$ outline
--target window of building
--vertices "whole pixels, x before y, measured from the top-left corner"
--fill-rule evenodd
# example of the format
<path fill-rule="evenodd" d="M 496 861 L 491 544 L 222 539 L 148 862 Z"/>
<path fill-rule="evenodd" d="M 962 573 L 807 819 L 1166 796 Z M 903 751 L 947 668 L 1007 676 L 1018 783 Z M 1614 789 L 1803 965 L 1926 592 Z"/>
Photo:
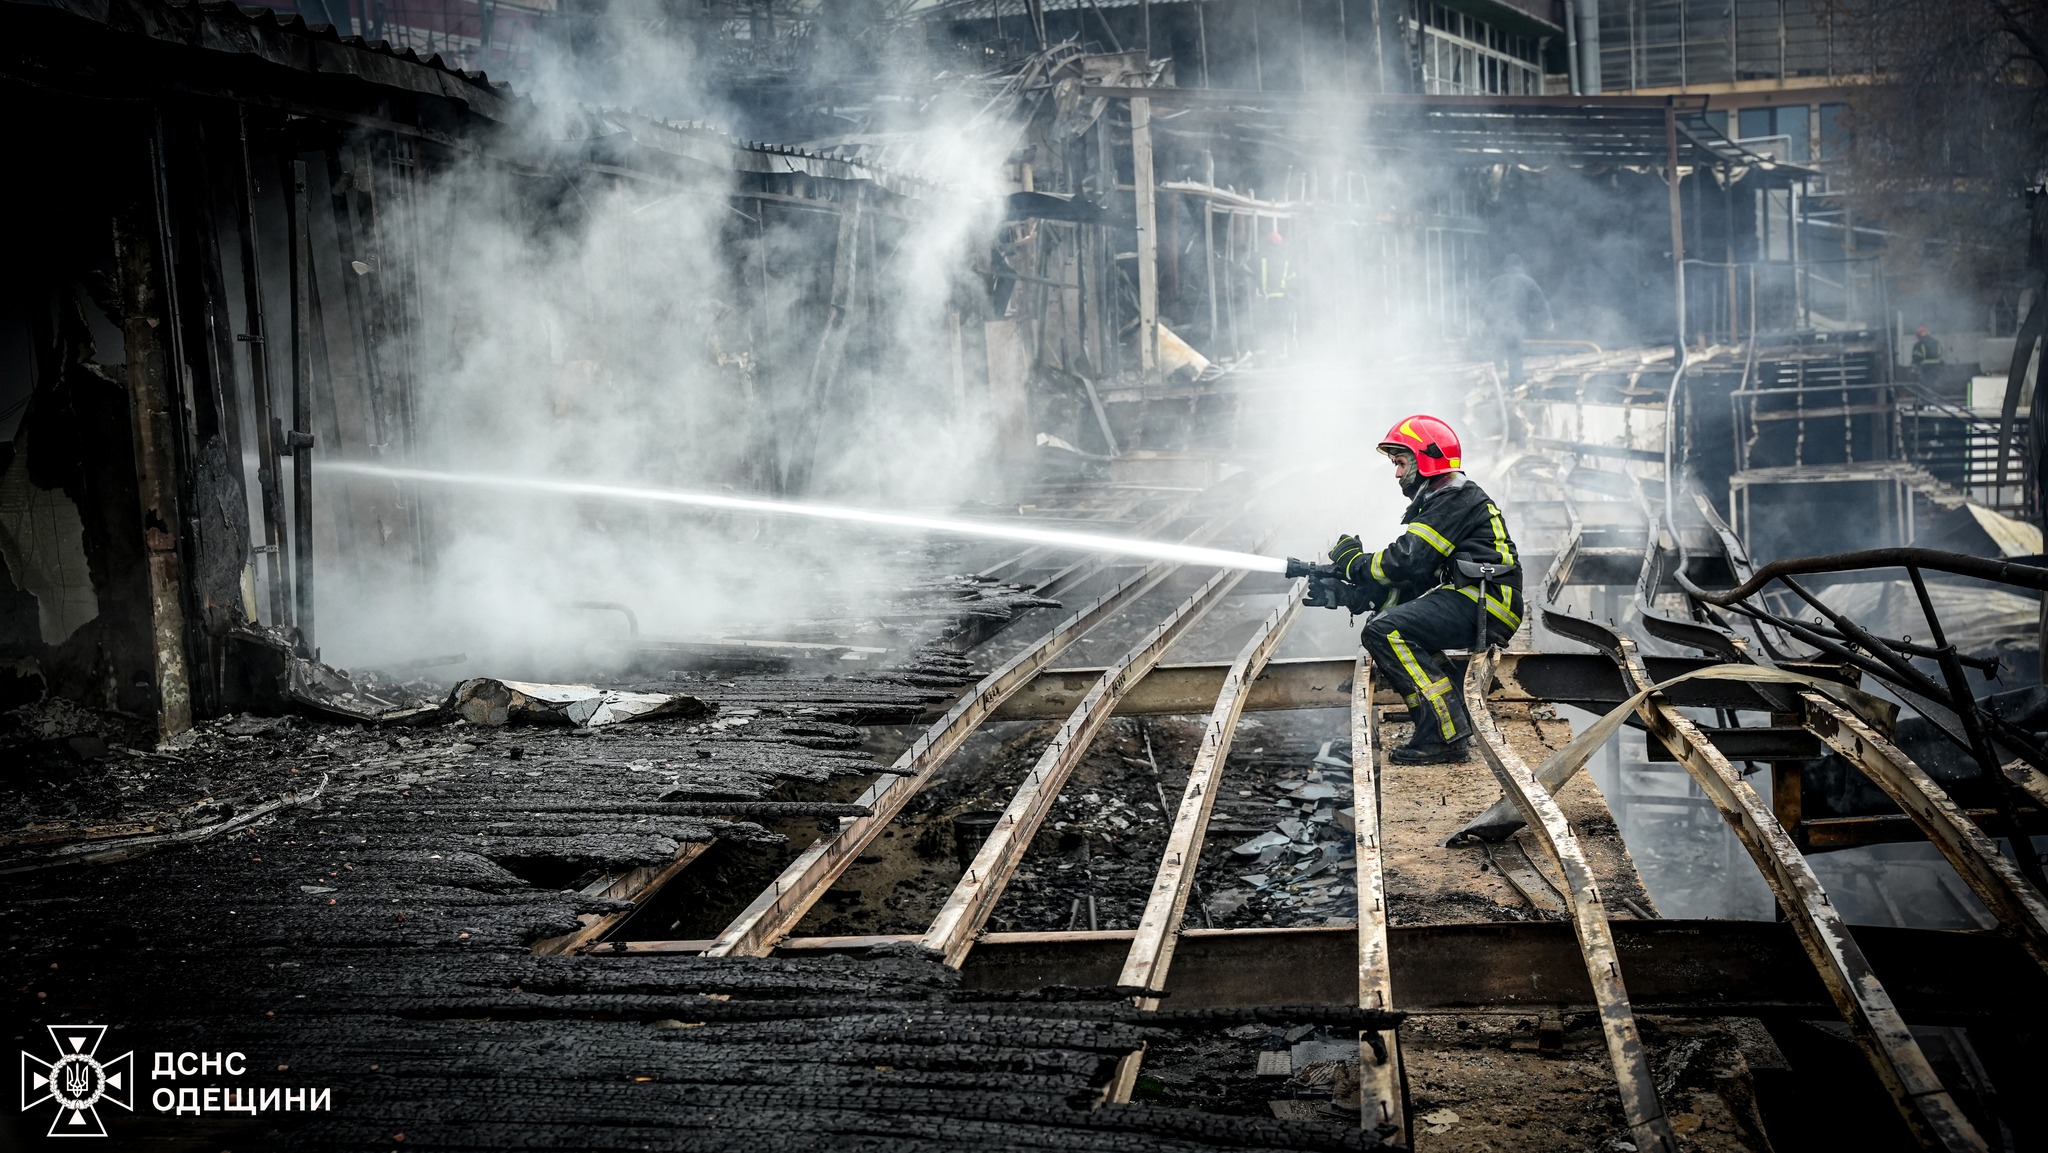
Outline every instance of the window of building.
<path fill-rule="evenodd" d="M 1833 161 L 1845 158 L 1849 145 L 1849 135 L 1841 119 L 1846 108 L 1845 104 L 1822 104 L 1819 109 L 1819 153 L 1817 159 L 1824 161 Z"/>
<path fill-rule="evenodd" d="M 1809 162 L 1811 151 L 1810 105 L 1791 105 L 1778 107 L 1740 109 L 1738 124 L 1740 139 L 1754 139 L 1778 136 L 1786 137 L 1784 159 L 1803 164 Z"/>
<path fill-rule="evenodd" d="M 1537 41 L 1528 37 L 1516 36 L 1440 4 L 1424 4 L 1420 20 L 1410 22 L 1422 35 L 1423 91 L 1432 94 L 1470 94 L 1525 95 L 1542 93 L 1542 73 Z"/>

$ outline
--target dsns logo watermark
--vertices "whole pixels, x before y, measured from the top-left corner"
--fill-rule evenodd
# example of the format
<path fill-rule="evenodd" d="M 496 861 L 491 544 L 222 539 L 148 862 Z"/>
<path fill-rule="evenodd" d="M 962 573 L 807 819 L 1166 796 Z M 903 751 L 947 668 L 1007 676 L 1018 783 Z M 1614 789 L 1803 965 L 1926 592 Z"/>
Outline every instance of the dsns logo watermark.
<path fill-rule="evenodd" d="M 98 1113 L 99 1105 L 110 1103 L 132 1113 L 134 1091 L 133 1052 L 102 1062 L 97 1053 L 108 1027 L 95 1025 L 47 1026 L 57 1053 L 56 1061 L 47 1062 L 26 1051 L 22 1051 L 22 1111 L 30 1111 L 51 1102 L 57 1107 L 48 1137 L 105 1137 L 108 1132 Z"/>

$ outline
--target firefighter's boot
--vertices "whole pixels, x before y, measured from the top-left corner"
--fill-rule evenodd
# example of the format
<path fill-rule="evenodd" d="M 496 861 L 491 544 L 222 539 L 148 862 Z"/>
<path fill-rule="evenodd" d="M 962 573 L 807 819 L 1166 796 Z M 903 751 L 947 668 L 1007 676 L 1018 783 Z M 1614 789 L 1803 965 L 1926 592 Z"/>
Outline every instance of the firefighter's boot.
<path fill-rule="evenodd" d="M 1388 751 L 1388 759 L 1395 764 L 1428 764 L 1455 763 L 1467 759 L 1473 725 L 1462 700 L 1453 690 L 1442 698 L 1441 703 L 1449 713 L 1452 725 L 1452 735 L 1446 739 L 1435 705 L 1439 702 L 1425 701 L 1419 696 L 1409 696 L 1410 711 L 1415 721 L 1413 734 L 1407 744 Z"/>

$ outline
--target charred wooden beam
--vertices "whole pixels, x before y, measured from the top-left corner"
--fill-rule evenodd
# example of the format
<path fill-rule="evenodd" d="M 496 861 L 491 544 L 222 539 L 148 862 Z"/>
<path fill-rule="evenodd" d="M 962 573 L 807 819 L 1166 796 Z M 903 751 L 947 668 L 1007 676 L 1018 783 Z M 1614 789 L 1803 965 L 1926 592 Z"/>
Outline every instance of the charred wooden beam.
<path fill-rule="evenodd" d="M 135 474 L 140 505 L 146 573 L 158 736 L 167 737 L 186 731 L 192 724 L 191 680 L 187 659 L 183 572 L 179 546 L 177 411 L 165 338 L 172 330 L 161 281 L 163 253 L 147 202 L 140 202 L 114 219 L 114 241 L 120 291 Z"/>
<path fill-rule="evenodd" d="M 1498 699 L 1544 701 L 1602 710 L 1628 699 L 1620 678 L 1606 658 L 1588 653 L 1504 653 L 1497 659 Z M 1350 658 L 1299 658 L 1270 661 L 1252 685 L 1244 706 L 1245 711 L 1347 707 L 1354 664 Z M 1220 663 L 1163 665 L 1151 671 L 1118 702 L 1117 715 L 1203 715 L 1215 701 L 1230 666 Z M 1102 668 L 1042 671 L 1008 700 L 990 720 L 1041 720 L 1062 717 L 1103 671 Z M 1755 687 L 1741 682 L 1700 680 L 1673 685 L 1666 693 L 1681 707 L 1771 711 L 1775 703 Z M 1703 658 L 1650 657 L 1645 663 L 1659 682 L 1717 663 Z M 1793 662 L 1786 668 L 1835 680 L 1845 676 L 1839 665 Z M 1786 737 L 1819 756 L 1812 737 Z M 1398 703 L 1388 695 L 1381 703 Z"/>
<path fill-rule="evenodd" d="M 1801 817 L 1792 831 L 1796 843 L 1808 854 L 1873 845 L 1925 841 L 1925 832 L 1911 816 L 1902 812 L 1843 816 Z M 1986 833 L 2003 835 L 2011 823 L 1997 809 L 1973 808 L 1962 811 L 1962 815 Z M 2048 835 L 2048 823 L 2039 810 L 2023 811 L 2022 827 L 2030 836 Z M 1792 782 L 1798 779 L 1797 772 L 1785 774 Z"/>
<path fill-rule="evenodd" d="M 1637 1012 L 1684 1016 L 1810 1016 L 1832 1010 L 1832 997 L 1804 956 L 1796 930 L 1787 922 L 1709 920 L 1617 919 L 1610 922 L 1620 968 Z M 1389 927 L 1387 949 L 1394 1011 L 1408 1013 L 1587 1011 L 1598 1009 L 1572 927 L 1562 922 L 1513 921 Z M 2048 1019 L 2048 983 L 2015 941 L 2000 933 L 1858 926 L 1854 937 L 1907 1018 L 1929 1024 Z M 1262 929 L 1189 929 L 1182 933 L 1166 991 L 1174 1008 L 1355 1003 L 1358 978 L 1358 933 L 1352 925 Z M 984 935 L 961 970 L 962 987 L 975 990 L 1036 990 L 1048 987 L 1108 988 L 1114 981 L 1136 931 L 1106 930 L 1059 933 L 995 932 Z M 916 941 L 912 935 L 791 938 L 776 948 L 781 957 L 855 952 Z M 594 956 L 701 954 L 709 940 L 617 942 L 594 951 Z"/>
<path fill-rule="evenodd" d="M 625 922 L 657 892 L 711 847 L 712 842 L 686 842 L 680 845 L 673 861 L 661 867 L 644 866 L 601 878 L 584 889 L 585 895 L 632 902 L 635 908 L 604 914 L 583 914 L 584 927 L 573 933 L 546 939 L 536 944 L 533 951 L 538 955 L 557 955 L 581 952 L 602 939 Z"/>

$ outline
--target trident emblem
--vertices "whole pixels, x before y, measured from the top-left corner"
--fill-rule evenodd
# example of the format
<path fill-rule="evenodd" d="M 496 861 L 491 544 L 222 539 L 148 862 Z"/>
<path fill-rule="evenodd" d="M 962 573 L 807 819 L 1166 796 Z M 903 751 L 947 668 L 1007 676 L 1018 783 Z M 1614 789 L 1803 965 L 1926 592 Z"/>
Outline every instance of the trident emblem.
<path fill-rule="evenodd" d="M 47 1026 L 58 1055 L 55 1061 L 46 1062 L 26 1051 L 22 1052 L 22 1110 L 26 1112 L 49 1102 L 58 1106 L 47 1135 L 51 1137 L 103 1137 L 108 1135 L 97 1109 L 104 1102 L 132 1112 L 134 1088 L 132 1051 L 102 1063 L 96 1056 L 107 1027 L 92 1025 Z"/>

